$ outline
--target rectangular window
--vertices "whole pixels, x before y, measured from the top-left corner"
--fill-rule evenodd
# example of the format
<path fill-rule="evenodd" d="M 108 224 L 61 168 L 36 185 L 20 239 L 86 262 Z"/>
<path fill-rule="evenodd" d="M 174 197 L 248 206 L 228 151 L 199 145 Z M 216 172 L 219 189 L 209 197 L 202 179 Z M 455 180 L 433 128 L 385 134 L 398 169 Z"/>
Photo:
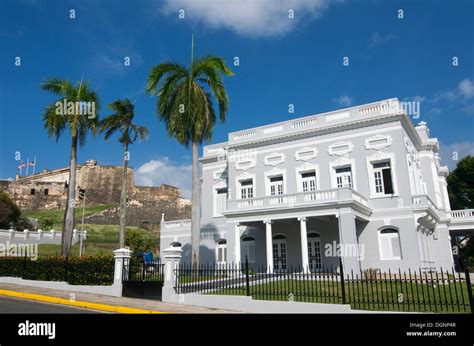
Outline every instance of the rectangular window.
<path fill-rule="evenodd" d="M 252 179 L 248 179 L 240 182 L 241 190 L 241 199 L 253 198 L 253 181 Z"/>
<path fill-rule="evenodd" d="M 383 162 L 373 163 L 374 181 L 375 193 L 381 195 L 388 195 L 394 193 L 393 187 L 391 170 L 390 161 L 385 161 Z"/>
<path fill-rule="evenodd" d="M 30 192 L 31 195 L 35 195 L 35 189 L 31 189 Z"/>
<path fill-rule="evenodd" d="M 270 195 L 274 196 L 275 195 L 281 195 L 284 193 L 283 188 L 283 176 L 278 176 L 276 177 L 270 177 Z"/>
<path fill-rule="evenodd" d="M 311 171 L 313 172 L 309 172 L 301 173 L 301 177 L 302 189 L 303 192 L 314 191 L 316 190 L 316 175 L 315 171 Z"/>
<path fill-rule="evenodd" d="M 44 195 L 48 195 L 49 193 L 49 189 L 44 189 Z"/>
<path fill-rule="evenodd" d="M 226 211 L 227 190 L 227 188 L 218 188 L 217 190 L 216 188 L 215 201 L 215 213 L 217 214 L 221 214 Z"/>
<path fill-rule="evenodd" d="M 336 184 L 337 188 L 341 188 L 346 187 L 352 188 L 352 177 L 351 166 L 347 166 L 345 167 L 340 167 L 335 169 L 336 175 Z"/>

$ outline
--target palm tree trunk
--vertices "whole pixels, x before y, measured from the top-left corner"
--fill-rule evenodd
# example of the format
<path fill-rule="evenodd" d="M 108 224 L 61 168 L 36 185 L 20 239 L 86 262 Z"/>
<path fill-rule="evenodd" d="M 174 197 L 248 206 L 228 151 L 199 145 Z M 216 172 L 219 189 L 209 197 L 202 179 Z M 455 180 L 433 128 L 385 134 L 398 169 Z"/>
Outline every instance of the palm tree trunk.
<path fill-rule="evenodd" d="M 192 265 L 195 266 L 199 264 L 199 256 L 200 234 L 200 194 L 201 190 L 199 174 L 198 149 L 198 145 L 196 142 L 192 142 L 192 208 L 191 231 L 192 259 Z"/>
<path fill-rule="evenodd" d="M 61 255 L 65 257 L 69 256 L 71 250 L 74 225 L 75 221 L 75 201 L 76 179 L 77 153 L 77 136 L 72 136 L 71 148 L 70 157 L 69 174 L 68 187 L 67 200 L 65 214 L 63 223 Z"/>
<path fill-rule="evenodd" d="M 126 217 L 127 191 L 127 180 L 128 158 L 128 143 L 126 143 L 125 148 L 123 166 L 123 171 L 122 182 L 120 202 L 120 239 L 119 241 L 121 249 L 125 246 L 125 239 Z"/>

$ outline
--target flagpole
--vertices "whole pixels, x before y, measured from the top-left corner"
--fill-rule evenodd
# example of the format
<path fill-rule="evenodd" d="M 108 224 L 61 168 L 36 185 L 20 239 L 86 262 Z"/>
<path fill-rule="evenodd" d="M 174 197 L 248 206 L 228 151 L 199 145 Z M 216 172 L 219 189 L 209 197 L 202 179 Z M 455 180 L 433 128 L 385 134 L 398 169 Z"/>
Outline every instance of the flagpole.
<path fill-rule="evenodd" d="M 30 160 L 29 162 L 29 157 L 28 155 L 27 161 L 26 172 L 26 176 L 28 176 L 29 164 Z"/>
<path fill-rule="evenodd" d="M 34 160 L 33 171 L 32 175 L 36 174 L 35 173 L 36 161 L 36 156 L 35 154 Z"/>
<path fill-rule="evenodd" d="M 23 163 L 22 159 L 19 167 L 20 169 L 20 178 L 22 174 Z"/>

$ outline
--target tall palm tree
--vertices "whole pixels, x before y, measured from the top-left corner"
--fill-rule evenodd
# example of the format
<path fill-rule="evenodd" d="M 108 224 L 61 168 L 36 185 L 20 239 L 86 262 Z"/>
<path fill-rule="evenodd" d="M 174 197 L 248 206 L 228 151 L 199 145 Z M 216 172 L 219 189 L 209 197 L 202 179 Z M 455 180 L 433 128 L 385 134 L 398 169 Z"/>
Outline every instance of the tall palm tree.
<path fill-rule="evenodd" d="M 191 143 L 192 151 L 192 217 L 191 226 L 192 260 L 193 265 L 199 264 L 200 212 L 200 186 L 198 156 L 198 145 L 205 140 L 210 140 L 216 121 L 216 114 L 213 103 L 213 97 L 217 100 L 219 108 L 219 118 L 221 122 L 225 122 L 225 117 L 228 106 L 228 97 L 222 79 L 223 75 L 232 76 L 233 74 L 222 58 L 215 56 L 205 56 L 194 61 L 192 55 L 190 67 L 186 67 L 174 62 L 167 62 L 154 66 L 150 71 L 146 87 L 147 93 L 157 96 L 157 113 L 160 119 L 166 123 L 168 134 L 176 138 L 178 142 L 188 148 Z"/>
<path fill-rule="evenodd" d="M 75 218 L 76 167 L 77 165 L 77 147 L 85 145 L 89 132 L 95 135 L 98 124 L 98 111 L 100 107 L 100 103 L 98 95 L 90 86 L 89 82 L 81 82 L 73 83 L 65 79 L 59 78 L 47 78 L 41 85 L 42 89 L 50 92 L 59 97 L 58 101 L 48 105 L 44 110 L 43 115 L 44 127 L 47 131 L 50 138 L 55 137 L 57 142 L 64 132 L 69 130 L 71 138 L 69 173 L 67 200 L 63 221 L 61 255 L 66 257 L 70 254 Z"/>
<path fill-rule="evenodd" d="M 127 99 L 123 100 L 117 100 L 107 106 L 107 107 L 115 112 L 113 114 L 108 116 L 101 121 L 100 126 L 101 131 L 105 133 L 105 140 L 109 139 L 114 133 L 119 132 L 120 134 L 118 140 L 124 147 L 123 170 L 120 203 L 120 248 L 124 248 L 125 242 L 126 214 L 127 192 L 127 175 L 129 156 L 128 147 L 138 139 L 141 140 L 148 137 L 149 131 L 147 128 L 137 125 L 133 123 L 134 113 L 134 105 Z"/>

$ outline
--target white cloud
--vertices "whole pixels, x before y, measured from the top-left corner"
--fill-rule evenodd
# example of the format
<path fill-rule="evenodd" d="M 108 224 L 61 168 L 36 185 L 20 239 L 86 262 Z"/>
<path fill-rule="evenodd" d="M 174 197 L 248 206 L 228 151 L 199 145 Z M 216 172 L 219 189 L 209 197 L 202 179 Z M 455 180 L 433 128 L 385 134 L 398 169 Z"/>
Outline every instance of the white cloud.
<path fill-rule="evenodd" d="M 353 103 L 353 98 L 347 95 L 342 95 L 337 98 L 332 99 L 332 101 L 337 103 L 342 106 L 347 107 L 351 106 Z"/>
<path fill-rule="evenodd" d="M 371 47 L 379 46 L 393 40 L 397 39 L 399 37 L 396 35 L 391 33 L 383 35 L 377 32 L 375 32 L 371 35 L 369 45 Z"/>
<path fill-rule="evenodd" d="M 201 23 L 214 29 L 225 28 L 233 31 L 240 35 L 254 37 L 262 37 L 277 36 L 285 34 L 293 30 L 302 19 L 313 19 L 319 17 L 329 5 L 329 0 L 289 0 L 285 1 L 273 0 L 181 0 L 166 0 L 161 10 L 167 15 L 172 15 L 177 17 L 181 9 L 185 11 L 185 18 L 195 22 Z M 290 20 L 289 15 L 289 10 L 293 10 L 294 18 Z"/>
<path fill-rule="evenodd" d="M 403 101 L 416 101 L 423 104 L 423 112 L 426 114 L 436 115 L 458 108 L 468 114 L 474 114 L 474 105 L 471 100 L 474 96 L 474 83 L 469 78 L 465 78 L 457 84 L 457 87 L 449 90 L 438 92 L 431 97 L 418 96 L 410 97 L 405 97 Z"/>
<path fill-rule="evenodd" d="M 465 141 L 463 142 L 454 143 L 447 145 L 443 145 L 445 144 L 440 143 L 440 153 L 441 161 L 443 164 L 448 166 L 450 170 L 455 169 L 458 162 L 464 157 L 468 155 L 474 155 L 474 141 Z M 456 162 L 456 155 L 458 160 Z"/>
<path fill-rule="evenodd" d="M 175 186 L 181 189 L 182 196 L 189 199 L 191 195 L 192 169 L 192 165 L 178 164 L 172 162 L 166 157 L 163 158 L 149 161 L 142 165 L 137 169 L 135 171 L 136 184 L 144 186 L 157 186 L 164 184 Z"/>
<path fill-rule="evenodd" d="M 474 97 L 474 85 L 471 80 L 466 78 L 467 79 L 462 80 L 458 85 L 459 94 L 466 98 L 469 98 Z"/>

